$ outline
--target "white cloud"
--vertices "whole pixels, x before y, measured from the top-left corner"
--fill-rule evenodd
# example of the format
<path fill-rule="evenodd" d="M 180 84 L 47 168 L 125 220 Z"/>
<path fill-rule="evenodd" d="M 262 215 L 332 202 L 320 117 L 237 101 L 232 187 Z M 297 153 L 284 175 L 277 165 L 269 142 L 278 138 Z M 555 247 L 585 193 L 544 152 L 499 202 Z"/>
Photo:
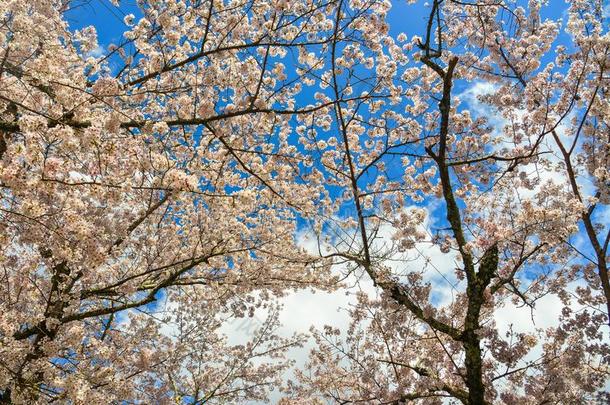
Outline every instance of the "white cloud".
<path fill-rule="evenodd" d="M 90 51 L 85 54 L 85 56 L 86 58 L 91 57 L 98 58 L 104 55 L 105 51 L 104 47 L 100 45 L 97 46 L 97 47 Z"/>
<path fill-rule="evenodd" d="M 484 116 L 492 119 L 495 115 L 493 109 L 488 104 L 481 101 L 479 97 L 492 94 L 497 90 L 498 86 L 486 81 L 476 81 L 465 90 L 457 95 L 459 99 L 467 104 L 473 116 Z"/>
<path fill-rule="evenodd" d="M 356 303 L 355 293 L 362 292 L 374 298 L 380 293 L 370 279 L 361 269 L 351 273 L 343 283 L 347 286 L 331 293 L 317 291 L 303 290 L 290 293 L 279 300 L 283 306 L 280 318 L 281 326 L 280 333 L 284 336 L 289 336 L 293 333 L 308 333 L 311 327 L 321 329 L 327 324 L 345 332 L 351 320 L 346 310 Z M 453 285 L 458 283 L 454 273 L 455 256 L 441 253 L 438 247 L 427 243 L 418 243 L 413 251 L 393 254 L 386 263 L 397 274 L 405 274 L 410 271 L 428 270 L 424 273 L 424 281 L 432 283 L 432 298 L 438 306 L 450 303 L 453 297 Z M 288 358 L 295 361 L 295 369 L 303 367 L 308 359 L 309 353 L 314 346 L 311 337 L 303 347 L 290 349 Z M 392 245 L 392 237 L 394 229 L 386 225 L 379 230 L 373 248 Z M 315 239 L 303 233 L 298 236 L 299 245 L 311 253 L 318 253 L 318 245 Z M 271 403 L 277 402 L 282 395 L 276 391 L 271 396 Z M 346 274 L 345 266 L 335 266 L 334 271 L 340 274 Z M 431 225 L 427 220 L 423 226 L 427 228 Z M 291 372 L 285 379 L 293 377 Z"/>

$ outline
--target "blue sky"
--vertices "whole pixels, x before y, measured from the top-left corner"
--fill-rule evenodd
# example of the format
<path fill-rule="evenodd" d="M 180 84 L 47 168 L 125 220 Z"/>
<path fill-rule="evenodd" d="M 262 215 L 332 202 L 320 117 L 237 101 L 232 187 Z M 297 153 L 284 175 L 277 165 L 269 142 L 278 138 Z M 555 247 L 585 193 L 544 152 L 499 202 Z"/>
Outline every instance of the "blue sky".
<path fill-rule="evenodd" d="M 141 15 L 135 0 L 121 0 L 119 8 L 112 4 L 110 0 L 81 0 L 74 2 L 74 8 L 66 15 L 71 29 L 79 29 L 89 25 L 95 26 L 98 33 L 99 49 L 99 54 L 106 54 L 109 44 L 120 44 L 124 39 L 121 34 L 128 28 L 123 21 L 124 16 L 131 13 L 136 16 L 136 22 Z M 423 36 L 426 21 L 429 11 L 429 7 L 425 2 L 421 1 L 414 5 L 410 5 L 405 1 L 393 1 L 391 10 L 388 17 L 391 33 L 395 36 L 402 32 L 406 33 L 409 37 L 416 35 Z M 562 0 L 550 0 L 547 6 L 542 7 L 542 19 L 550 18 L 554 19 L 563 18 L 565 26 L 567 4 Z M 441 227 L 446 226 L 444 216 L 444 204 L 435 203 L 434 199 L 427 198 L 420 204 L 429 207 L 436 207 L 432 212 L 435 225 Z M 465 99 L 462 108 L 471 108 L 473 115 L 480 114 L 489 114 L 493 112 L 478 105 L 474 99 Z M 455 86 L 454 94 L 464 94 L 472 91 L 476 84 L 463 81 L 458 81 Z M 310 89 L 306 87 L 298 97 L 297 102 L 304 104 L 311 104 L 313 93 L 319 89 L 314 88 Z M 561 33 L 556 43 L 569 45 L 570 41 L 568 34 Z M 546 57 L 550 60 L 553 56 L 552 52 Z M 398 177 L 400 172 L 398 167 L 395 173 Z M 526 5 L 526 1 L 519 0 L 519 3 Z M 351 207 L 345 207 L 347 213 Z M 286 68 L 290 72 L 290 65 Z M 606 17 L 610 17 L 609 12 Z"/>

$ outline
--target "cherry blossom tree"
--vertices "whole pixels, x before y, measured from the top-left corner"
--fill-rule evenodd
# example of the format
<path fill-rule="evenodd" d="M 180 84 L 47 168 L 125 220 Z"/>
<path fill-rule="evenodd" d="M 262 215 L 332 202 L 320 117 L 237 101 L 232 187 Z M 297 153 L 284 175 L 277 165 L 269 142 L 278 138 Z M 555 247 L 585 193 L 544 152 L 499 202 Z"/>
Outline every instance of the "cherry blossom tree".
<path fill-rule="evenodd" d="M 352 59 L 333 58 L 327 98 L 337 100 L 328 114 L 335 124 L 326 128 L 331 133 L 305 135 L 331 182 L 342 190 L 335 202 L 339 218 L 329 218 L 325 226 L 333 231 L 320 232 L 321 248 L 327 257 L 339 258 L 348 272 L 372 280 L 380 294 L 374 299 L 360 292 L 347 332 L 330 327 L 314 333 L 319 346 L 293 386 L 296 403 L 310 396 L 338 403 L 442 403 L 444 397 L 465 404 L 506 403 L 592 403 L 608 379 L 608 243 L 610 235 L 607 223 L 608 161 L 608 70 L 610 34 L 603 24 L 603 2 L 570 1 L 565 29 L 560 20 L 542 19 L 542 3 L 434 1 L 429 6 L 429 16 L 421 36 L 391 38 L 378 29 L 378 41 Z M 510 329 L 502 336 L 495 313 L 512 301 L 534 309 L 538 300 L 552 293 L 565 305 L 553 327 L 525 332 Z M 455 263 L 455 274 L 443 274 L 431 264 L 437 255 L 445 255 L 445 262 Z M 467 83 L 484 83 L 487 90 L 469 103 L 465 102 Z M 355 81 L 368 98 L 353 102 L 341 102 Z M 570 37 L 570 48 L 556 43 L 561 30 Z M 450 298 L 442 300 L 442 287 L 450 290 Z M 375 63 L 366 67 L 367 51 Z M 429 276 L 437 271 L 445 280 Z M 362 67 L 376 69 L 370 76 Z"/>
<path fill-rule="evenodd" d="M 78 3 L 62 0 L 10 0 L 0 7 L 0 311 L 0 403 L 268 403 L 270 390 L 285 385 L 283 403 L 590 403 L 609 399 L 601 391 L 609 376 L 608 188 L 610 155 L 609 92 L 610 41 L 602 1 L 569 0 L 565 21 L 545 18 L 542 1 L 432 0 L 430 4 L 404 5 L 428 10 L 419 36 L 392 35 L 387 18 L 393 4 L 382 0 L 274 0 L 138 1 L 138 13 L 125 15 L 121 43 L 100 46 L 95 26 L 73 29 L 67 16 Z M 307 366 L 285 384 L 292 362 L 286 352 L 305 343 L 305 335 L 280 335 L 277 300 L 297 288 L 340 290 L 353 276 L 373 282 L 375 294 L 357 293 L 347 331 L 332 326 L 311 332 L 316 343 Z M 549 328 L 501 330 L 497 314 L 509 305 L 532 308 L 551 295 L 563 306 Z M 223 328 L 258 311 L 268 315 L 238 343 L 229 340 Z M 305 226 L 318 238 L 318 253 L 305 251 L 296 238 Z M 440 261 L 455 269 L 444 273 L 434 264 Z M 471 97 L 473 85 L 486 89 Z"/>
<path fill-rule="evenodd" d="M 290 142 L 290 116 L 321 107 L 298 107 L 293 98 L 300 92 L 299 74 L 288 74 L 282 60 L 316 52 L 328 39 L 330 2 L 239 2 L 140 2 L 139 16 L 126 15 L 123 41 L 98 57 L 96 28 L 71 29 L 65 17 L 72 1 L 6 1 L 1 6 L 0 121 L 0 209 L 2 281 L 0 334 L 1 344 L 0 390 L 2 402 L 23 403 L 62 401 L 172 401 L 190 397 L 195 403 L 266 397 L 288 363 L 280 358 L 287 349 L 301 342 L 298 336 L 286 339 L 276 336 L 277 315 L 271 315 L 244 345 L 229 345 L 219 330 L 225 319 L 251 316 L 254 308 L 270 308 L 272 298 L 289 288 L 309 285 L 325 288 L 333 280 L 323 266 L 295 244 L 295 214 L 312 215 L 315 202 L 325 196 L 319 180 L 306 177 L 305 158 Z"/>

